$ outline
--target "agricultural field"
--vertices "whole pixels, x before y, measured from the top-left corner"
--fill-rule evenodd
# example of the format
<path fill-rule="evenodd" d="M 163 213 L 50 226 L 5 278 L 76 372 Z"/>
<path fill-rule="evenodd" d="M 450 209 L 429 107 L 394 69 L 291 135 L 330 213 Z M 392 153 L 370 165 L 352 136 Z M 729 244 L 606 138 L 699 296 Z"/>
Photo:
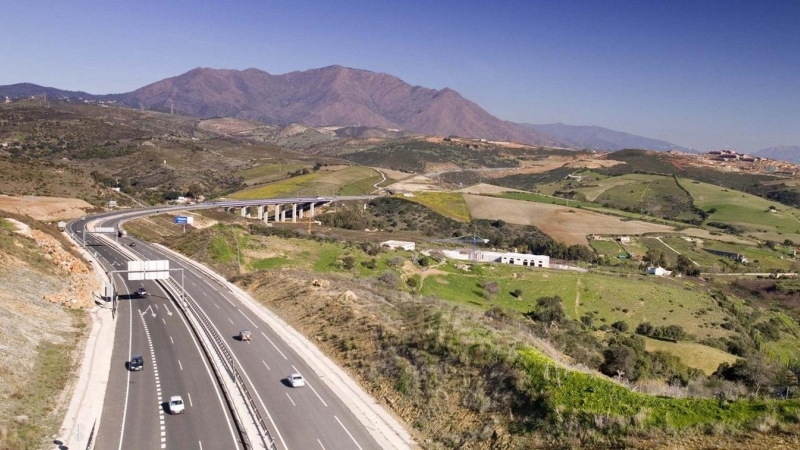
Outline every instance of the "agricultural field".
<path fill-rule="evenodd" d="M 502 198 L 485 197 L 466 194 L 464 197 L 470 209 L 472 218 L 494 220 L 501 219 L 510 223 L 536 226 L 546 234 L 559 241 L 570 245 L 575 244 L 589 245 L 586 236 L 591 234 L 610 235 L 634 235 L 655 232 L 674 232 L 674 227 L 633 220 L 627 220 L 582 209 L 563 206 Z"/>
<path fill-rule="evenodd" d="M 320 192 L 335 192 L 339 195 L 367 195 L 375 190 L 374 184 L 380 182 L 383 177 L 372 168 L 360 166 L 355 166 L 328 173 L 314 181 L 319 186 Z"/>
<path fill-rule="evenodd" d="M 800 210 L 795 209 L 763 198 L 713 185 L 687 179 L 680 179 L 680 183 L 692 196 L 697 207 L 709 213 L 708 222 L 719 222 L 738 226 L 744 229 L 747 234 L 752 234 L 767 239 L 778 241 L 789 239 L 800 242 Z M 774 208 L 776 212 L 770 212 L 770 207 Z"/>
<path fill-rule="evenodd" d="M 421 192 L 405 199 L 422 205 L 439 214 L 461 222 L 469 222 L 471 217 L 469 208 L 462 195 L 457 193 Z"/>
<path fill-rule="evenodd" d="M 264 199 L 271 198 L 301 196 L 332 195 L 331 193 L 322 193 L 316 190 L 316 186 L 315 181 L 323 175 L 318 172 L 293 177 L 264 185 L 256 186 L 239 191 L 227 196 L 232 199 L 243 200 Z"/>
<path fill-rule="evenodd" d="M 351 167 L 345 167 L 338 170 L 331 171 L 321 170 L 303 175 L 291 177 L 263 185 L 254 186 L 230 195 L 229 197 L 235 199 L 250 199 L 273 198 L 284 196 L 325 196 L 348 195 L 362 195 L 370 193 L 375 189 L 373 185 L 383 179 L 374 169 L 359 166 Z"/>
<path fill-rule="evenodd" d="M 680 220 L 701 222 L 702 218 L 693 211 L 692 198 L 677 184 L 673 178 L 665 177 L 659 177 L 649 181 L 615 186 L 610 188 L 597 197 L 595 201 L 605 206 L 610 206 L 621 210 L 642 212 L 657 217 L 663 217 Z"/>
<path fill-rule="evenodd" d="M 610 189 L 620 186 L 624 186 L 630 184 L 646 183 L 665 178 L 661 176 L 642 174 L 631 174 L 614 177 L 610 177 L 592 173 L 592 174 L 581 172 L 580 176 L 590 176 L 598 178 L 598 181 L 585 182 L 576 184 L 574 190 L 583 193 L 588 201 L 596 201 L 599 196 Z M 581 185 L 589 185 L 584 187 Z"/>
<path fill-rule="evenodd" d="M 275 163 L 265 164 L 255 167 L 239 171 L 234 173 L 235 176 L 243 177 L 246 185 L 250 186 L 267 183 L 283 179 L 287 177 L 287 172 L 291 173 L 304 168 L 312 167 L 306 163 L 298 162 L 287 162 L 282 164 Z"/>

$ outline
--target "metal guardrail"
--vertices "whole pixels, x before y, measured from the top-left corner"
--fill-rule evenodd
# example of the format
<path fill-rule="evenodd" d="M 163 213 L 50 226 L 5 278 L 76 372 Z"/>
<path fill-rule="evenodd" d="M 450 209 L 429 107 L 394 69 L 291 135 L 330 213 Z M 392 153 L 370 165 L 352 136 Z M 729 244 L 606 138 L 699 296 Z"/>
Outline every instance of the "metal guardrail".
<path fill-rule="evenodd" d="M 188 307 L 197 319 L 198 318 L 203 332 L 213 344 L 215 351 L 222 361 L 226 362 L 229 374 L 246 399 L 248 406 L 253 413 L 259 426 L 267 439 L 268 449 L 277 450 L 276 442 L 268 428 L 265 421 L 258 408 L 243 378 L 236 367 L 235 362 L 227 346 L 209 319 L 201 309 L 191 299 L 184 299 L 185 303 L 182 307 Z M 172 289 L 181 289 L 171 277 L 168 281 Z"/>
<path fill-rule="evenodd" d="M 226 368 L 237 387 L 244 396 L 249 407 L 268 442 L 268 450 L 277 450 L 276 442 L 268 428 L 243 378 L 236 367 L 233 357 L 218 332 L 204 312 L 190 299 L 182 296 L 183 289 L 174 279 L 170 278 L 165 283 L 160 280 L 155 280 L 171 294 L 177 306 L 183 311 L 196 335 L 200 336 L 199 330 L 206 336 L 220 359 L 227 364 Z M 206 346 L 203 339 L 199 339 L 201 345 L 217 378 L 237 427 L 240 431 L 242 443 L 246 450 L 252 449 L 252 444 L 245 430 L 242 420 L 234 406 L 231 394 L 226 387 L 218 368 L 213 362 L 210 351 Z M 194 317 L 199 319 L 199 326 L 195 326 Z M 219 283 L 216 277 L 212 277 L 215 281 Z M 189 310 L 193 314 L 188 314 Z"/>

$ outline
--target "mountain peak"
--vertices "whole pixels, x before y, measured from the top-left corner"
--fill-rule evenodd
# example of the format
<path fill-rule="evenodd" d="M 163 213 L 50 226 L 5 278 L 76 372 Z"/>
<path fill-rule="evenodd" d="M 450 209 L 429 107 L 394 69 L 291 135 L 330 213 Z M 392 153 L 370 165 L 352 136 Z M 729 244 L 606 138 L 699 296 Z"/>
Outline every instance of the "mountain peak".
<path fill-rule="evenodd" d="M 304 123 L 312 126 L 349 125 L 402 129 L 426 134 L 444 136 L 453 135 L 519 142 L 536 145 L 562 145 L 562 143 L 523 126 L 498 119 L 450 88 L 438 90 L 412 86 L 393 75 L 335 65 L 320 68 L 275 75 L 253 68 L 244 71 L 198 67 L 184 74 L 157 82 L 122 96 L 124 102 L 132 106 L 164 110 L 174 110 L 203 118 L 219 116 L 262 121 L 275 124 Z"/>

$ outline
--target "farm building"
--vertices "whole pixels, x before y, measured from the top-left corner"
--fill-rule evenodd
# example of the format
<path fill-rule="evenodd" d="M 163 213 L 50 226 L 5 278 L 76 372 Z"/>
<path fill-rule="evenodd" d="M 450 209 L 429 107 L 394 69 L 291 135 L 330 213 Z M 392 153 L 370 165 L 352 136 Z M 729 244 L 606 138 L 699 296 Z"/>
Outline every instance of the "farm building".
<path fill-rule="evenodd" d="M 520 265 L 532 267 L 549 267 L 549 256 L 514 253 L 506 253 L 501 256 L 500 261 L 502 263 L 516 265 Z"/>
<path fill-rule="evenodd" d="M 526 254 L 510 252 L 501 252 L 479 251 L 477 254 L 477 260 L 483 262 L 498 262 L 506 264 L 521 265 L 531 267 L 549 267 L 550 263 L 549 260 L 550 260 L 549 256 Z"/>
<path fill-rule="evenodd" d="M 631 243 L 631 237 L 627 236 L 621 236 L 616 239 L 621 243 L 627 244 Z"/>
<path fill-rule="evenodd" d="M 717 250 L 709 249 L 704 249 L 708 252 L 715 255 L 720 256 L 734 260 L 741 263 L 747 263 L 748 259 L 744 255 L 737 253 Z"/>
<path fill-rule="evenodd" d="M 399 249 L 411 251 L 415 249 L 415 242 L 406 241 L 392 240 L 381 242 L 381 246 L 389 247 L 391 249 Z"/>
<path fill-rule="evenodd" d="M 646 270 L 648 275 L 663 276 L 667 276 L 671 275 L 672 272 L 665 269 L 659 266 L 660 267 L 650 267 Z"/>

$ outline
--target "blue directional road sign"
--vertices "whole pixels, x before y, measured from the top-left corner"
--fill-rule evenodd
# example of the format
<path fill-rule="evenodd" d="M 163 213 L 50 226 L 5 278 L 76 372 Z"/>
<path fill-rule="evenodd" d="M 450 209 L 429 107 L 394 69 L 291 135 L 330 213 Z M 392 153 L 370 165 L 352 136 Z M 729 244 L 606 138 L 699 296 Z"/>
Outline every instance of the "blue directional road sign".
<path fill-rule="evenodd" d="M 175 220 L 175 224 L 182 224 L 184 225 L 188 223 L 188 217 L 186 216 L 177 216 L 173 219 Z"/>

